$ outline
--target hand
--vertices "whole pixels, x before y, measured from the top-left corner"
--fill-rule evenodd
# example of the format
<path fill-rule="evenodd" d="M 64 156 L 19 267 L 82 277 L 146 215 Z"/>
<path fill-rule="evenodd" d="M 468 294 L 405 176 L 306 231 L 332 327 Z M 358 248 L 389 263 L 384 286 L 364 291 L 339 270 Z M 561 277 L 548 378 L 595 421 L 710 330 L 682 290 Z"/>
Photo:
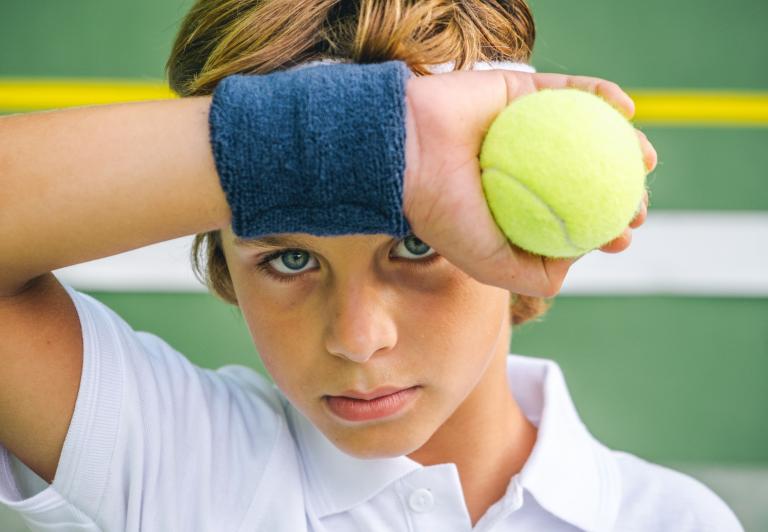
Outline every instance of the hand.
<path fill-rule="evenodd" d="M 410 78 L 406 90 L 407 119 L 406 146 L 406 169 L 404 181 L 404 212 L 415 234 L 447 259 L 481 282 L 526 295 L 552 297 L 559 291 L 569 268 L 578 259 L 551 259 L 531 254 L 511 244 L 495 223 L 482 191 L 478 158 L 485 133 L 493 120 L 510 102 L 524 95 L 546 88 L 576 88 L 601 96 L 629 119 L 634 115 L 634 102 L 617 84 L 599 78 L 553 74 L 534 74 L 503 70 L 486 71 L 461 71 Z M 621 236 L 600 249 L 607 252 L 618 252 L 628 247 L 631 237 L 630 229 L 642 225 L 647 213 L 647 194 L 629 227 Z M 649 173 L 655 167 L 657 154 L 644 135 L 637 131 Z"/>
<path fill-rule="evenodd" d="M 635 229 L 643 224 L 647 216 L 647 211 L 649 199 L 647 189 L 636 214 L 636 215 L 629 225 L 619 237 L 601 247 L 600 250 L 609 253 L 617 253 L 622 251 L 629 247 L 632 239 L 632 233 L 631 229 Z M 655 150 L 648 140 L 644 133 L 638 130 L 637 132 L 641 145 L 644 156 L 645 165 L 649 173 L 655 169 L 657 162 L 657 154 Z"/>

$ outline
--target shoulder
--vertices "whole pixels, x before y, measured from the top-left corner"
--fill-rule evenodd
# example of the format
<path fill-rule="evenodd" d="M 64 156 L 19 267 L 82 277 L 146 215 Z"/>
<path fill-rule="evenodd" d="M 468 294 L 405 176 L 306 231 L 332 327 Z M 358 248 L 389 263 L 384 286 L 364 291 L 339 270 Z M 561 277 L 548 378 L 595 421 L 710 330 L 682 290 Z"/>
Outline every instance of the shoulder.
<path fill-rule="evenodd" d="M 223 366 L 214 371 L 205 370 L 210 374 L 221 380 L 238 395 L 260 403 L 282 418 L 286 417 L 285 405 L 287 401 L 272 382 L 254 369 L 240 365 L 231 364 Z"/>
<path fill-rule="evenodd" d="M 622 495 L 616 529 L 629 530 L 658 530 L 730 532 L 742 532 L 743 528 L 734 513 L 719 496 L 703 483 L 678 471 L 647 461 L 632 454 L 620 451 L 612 451 L 620 472 L 622 487 Z"/>
<path fill-rule="evenodd" d="M 277 388 L 254 369 L 238 365 L 227 365 L 216 370 L 200 367 L 161 337 L 148 332 L 137 331 L 122 317 L 102 302 L 65 285 L 76 305 L 83 332 L 84 367 L 81 387 L 93 393 L 95 397 L 82 399 L 80 407 L 94 404 L 113 404 L 115 413 L 106 417 L 117 420 L 117 412 L 122 412 L 121 419 L 128 422 L 132 415 L 139 426 L 148 428 L 148 422 L 155 421 L 168 429 L 164 413 L 173 412 L 174 428 L 187 431 L 197 430 L 201 423 L 201 412 L 209 412 L 211 424 L 227 424 L 228 430 L 240 425 L 246 433 L 250 427 L 258 427 L 261 442 L 273 441 L 286 427 L 286 413 Z"/>
<path fill-rule="evenodd" d="M 173 382 L 164 385 L 177 383 L 188 388 L 190 380 L 201 381 L 207 386 L 214 385 L 217 392 L 226 390 L 258 398 L 282 411 L 278 392 L 271 382 L 253 369 L 239 365 L 226 365 L 216 370 L 207 369 L 196 365 L 164 339 L 152 333 L 136 330 L 111 308 L 89 295 L 66 287 L 76 305 L 83 330 L 85 354 L 102 359 L 107 355 L 120 359 L 120 366 L 138 372 L 149 372 L 160 375 Z"/>
<path fill-rule="evenodd" d="M 155 379 L 160 379 L 165 390 L 177 399 L 179 410 L 183 408 L 197 417 L 194 406 L 204 406 L 207 410 L 221 414 L 226 412 L 230 430 L 234 429 L 232 423 L 237 419 L 243 427 L 258 428 L 261 441 L 269 440 L 286 430 L 286 413 L 282 395 L 269 380 L 254 369 L 246 366 L 232 364 L 213 369 L 197 366 L 163 339 L 151 333 L 137 332 L 136 338 L 144 350 L 146 366 L 151 367 Z"/>
<path fill-rule="evenodd" d="M 88 295 L 72 290 L 83 330 L 83 374 L 77 403 L 55 480 L 65 500 L 95 519 L 103 507 L 116 510 L 103 518 L 110 523 L 104 530 L 126 530 L 126 523 L 152 519 L 160 530 L 190 530 L 205 522 L 218 522 L 224 530 L 237 528 L 252 500 L 271 501 L 281 492 L 271 495 L 276 481 L 299 483 L 300 467 L 295 443 L 290 432 L 281 396 L 271 382 L 249 367 L 232 365 L 213 370 L 196 365 L 164 339 L 152 333 L 138 331 L 110 308 Z M 175 505 L 180 485 L 184 487 L 186 499 L 194 501 L 194 512 L 187 507 Z"/>

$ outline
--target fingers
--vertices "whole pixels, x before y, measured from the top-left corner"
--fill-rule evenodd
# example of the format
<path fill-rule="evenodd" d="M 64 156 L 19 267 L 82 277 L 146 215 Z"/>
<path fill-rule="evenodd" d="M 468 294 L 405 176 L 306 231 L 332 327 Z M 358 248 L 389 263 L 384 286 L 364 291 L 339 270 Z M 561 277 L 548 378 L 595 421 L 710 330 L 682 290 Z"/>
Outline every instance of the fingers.
<path fill-rule="evenodd" d="M 601 247 L 600 250 L 609 253 L 618 253 L 624 251 L 630 246 L 632 239 L 632 233 L 631 229 L 635 229 L 643 225 L 647 217 L 649 197 L 647 189 L 645 190 L 641 201 L 638 207 L 636 214 L 622 234 L 610 242 Z M 643 154 L 643 160 L 648 173 L 652 172 L 656 167 L 658 160 L 657 152 L 642 131 L 636 130 Z"/>
<path fill-rule="evenodd" d="M 633 229 L 637 228 L 642 225 L 645 221 L 647 217 L 648 207 L 648 191 L 646 190 L 637 212 L 637 213 L 631 222 L 630 221 L 629 227 Z"/>
<path fill-rule="evenodd" d="M 652 172 L 656 167 L 658 159 L 656 151 L 642 131 L 636 130 L 637 135 L 640 142 L 643 154 L 643 159 L 648 173 Z M 646 189 L 636 214 L 632 221 L 630 222 L 629 227 L 633 229 L 637 228 L 643 224 L 647 217 L 649 197 Z"/>
<path fill-rule="evenodd" d="M 637 212 L 627 228 L 623 232 L 621 235 L 610 242 L 600 247 L 600 250 L 609 253 L 618 253 L 625 250 L 630 246 L 632 239 L 632 230 L 641 226 L 645 221 L 647 217 L 649 197 L 647 189 L 645 190 L 641 201 L 638 207 Z"/>
<path fill-rule="evenodd" d="M 620 88 L 618 84 L 599 78 L 584 76 L 573 76 L 561 74 L 541 73 L 531 74 L 536 90 L 547 89 L 556 89 L 573 88 L 589 92 L 601 97 L 618 110 L 629 120 L 635 115 L 635 105 L 630 96 Z"/>
<path fill-rule="evenodd" d="M 512 292 L 535 297 L 553 297 L 560 291 L 568 270 L 578 259 L 552 259 L 532 254 L 516 246 L 505 239 L 504 245 L 497 248 L 493 254 L 483 258 L 466 263 L 463 256 L 454 258 L 446 255 L 445 257 L 482 283 L 506 288 Z"/>
<path fill-rule="evenodd" d="M 565 259 L 554 259 L 541 257 L 546 274 L 549 281 L 549 292 L 539 297 L 553 297 L 559 293 L 566 276 L 570 268 L 580 257 Z"/>
<path fill-rule="evenodd" d="M 632 232 L 630 228 L 625 228 L 624 232 L 620 236 L 608 243 L 601 247 L 600 250 L 607 253 L 617 253 L 621 252 L 625 250 L 630 246 L 632 239 Z"/>
<path fill-rule="evenodd" d="M 649 196 L 646 190 L 641 201 L 636 215 L 621 235 L 610 242 L 602 246 L 599 250 L 609 253 L 618 253 L 625 250 L 630 246 L 632 239 L 632 229 L 640 227 L 645 221 L 647 217 Z"/>
<path fill-rule="evenodd" d="M 513 288 L 513 292 L 544 298 L 553 297 L 559 293 L 570 268 L 579 258 L 551 258 L 533 254 L 510 244 L 512 252 L 519 267 L 518 271 L 528 276 L 528 279 L 515 279 L 515 286 L 520 284 L 521 288 Z"/>
<path fill-rule="evenodd" d="M 658 156 L 656 151 L 643 132 L 637 129 L 636 132 L 642 149 L 644 162 L 648 173 L 652 172 L 656 167 L 658 160 Z"/>

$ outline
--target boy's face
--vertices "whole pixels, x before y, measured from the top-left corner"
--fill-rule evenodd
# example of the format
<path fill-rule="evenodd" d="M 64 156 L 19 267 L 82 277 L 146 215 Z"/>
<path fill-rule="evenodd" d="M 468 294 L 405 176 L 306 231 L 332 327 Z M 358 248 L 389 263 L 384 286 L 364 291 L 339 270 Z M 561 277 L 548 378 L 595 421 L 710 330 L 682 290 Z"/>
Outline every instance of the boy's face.
<path fill-rule="evenodd" d="M 292 241 L 244 245 L 237 242 L 230 229 L 222 230 L 223 246 L 238 302 L 267 371 L 288 399 L 343 452 L 363 458 L 387 457 L 408 454 L 422 447 L 472 393 L 473 400 L 464 404 L 482 404 L 483 379 L 492 360 L 506 357 L 510 332 L 509 313 L 510 295 L 506 290 L 478 283 L 414 237 L 398 240 L 386 235 L 363 235 L 320 237 L 302 234 L 277 235 Z M 371 392 L 382 397 L 370 401 L 349 399 L 350 394 Z"/>

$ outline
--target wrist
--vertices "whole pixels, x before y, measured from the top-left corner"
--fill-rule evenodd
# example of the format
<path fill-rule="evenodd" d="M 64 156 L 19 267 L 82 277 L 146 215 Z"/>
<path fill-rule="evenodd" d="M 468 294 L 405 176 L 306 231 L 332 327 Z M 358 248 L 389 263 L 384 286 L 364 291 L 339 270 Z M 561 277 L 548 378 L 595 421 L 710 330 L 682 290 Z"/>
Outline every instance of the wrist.
<path fill-rule="evenodd" d="M 390 61 L 384 63 L 327 65 L 259 76 L 234 75 L 222 80 L 214 92 L 210 115 L 211 143 L 217 170 L 231 210 L 233 233 L 245 239 L 267 234 L 301 232 L 322 235 L 361 233 L 382 233 L 404 236 L 410 229 L 403 213 L 403 184 L 406 162 L 406 119 L 405 86 L 411 72 L 403 62 Z"/>

